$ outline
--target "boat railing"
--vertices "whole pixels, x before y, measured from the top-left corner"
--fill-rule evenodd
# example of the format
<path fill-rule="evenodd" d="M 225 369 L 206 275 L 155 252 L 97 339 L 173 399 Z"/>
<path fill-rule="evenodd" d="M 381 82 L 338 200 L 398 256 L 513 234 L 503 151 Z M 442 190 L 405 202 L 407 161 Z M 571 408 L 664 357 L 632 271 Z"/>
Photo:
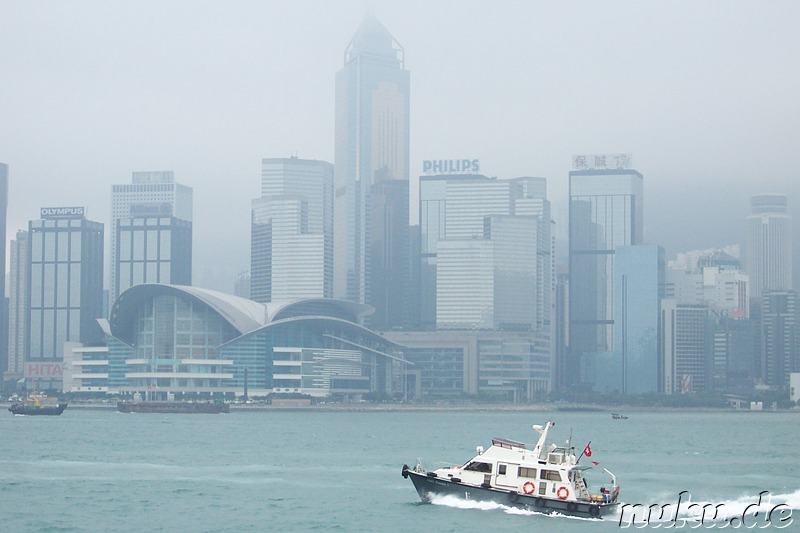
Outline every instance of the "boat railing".
<path fill-rule="evenodd" d="M 520 448 L 524 449 L 526 445 L 524 443 L 516 441 L 510 439 L 500 438 L 492 438 L 492 445 L 508 449 Z"/>

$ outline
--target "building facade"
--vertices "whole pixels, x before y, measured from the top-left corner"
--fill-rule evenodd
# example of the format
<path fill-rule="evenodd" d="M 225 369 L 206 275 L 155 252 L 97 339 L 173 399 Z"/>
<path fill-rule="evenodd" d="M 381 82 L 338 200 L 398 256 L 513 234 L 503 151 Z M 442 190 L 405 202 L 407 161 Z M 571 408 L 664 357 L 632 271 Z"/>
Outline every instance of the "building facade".
<path fill-rule="evenodd" d="M 420 218 L 421 224 L 420 269 L 421 315 L 424 327 L 536 330 L 552 336 L 554 295 L 553 262 L 554 255 L 550 227 L 550 207 L 546 197 L 546 179 L 528 177 L 500 180 L 480 175 L 420 176 Z"/>
<path fill-rule="evenodd" d="M 115 232 L 117 240 L 115 263 L 116 267 L 116 286 L 113 292 L 120 294 L 132 286 L 143 283 L 158 283 L 192 285 L 192 222 L 176 218 L 150 214 L 138 213 L 135 217 L 117 219 Z"/>
<path fill-rule="evenodd" d="M 751 197 L 751 214 L 747 216 L 746 266 L 751 282 L 751 298 L 760 299 L 764 291 L 784 291 L 793 289 L 792 274 L 792 221 L 787 209 L 788 200 L 785 195 L 773 194 L 764 194 Z"/>
<path fill-rule="evenodd" d="M 61 388 L 59 370 L 53 371 L 62 360 L 64 342 L 75 341 L 90 345 L 102 343 L 103 336 L 95 321 L 102 316 L 103 296 L 103 224 L 85 219 L 83 207 L 65 208 L 42 208 L 41 219 L 28 222 L 28 274 L 27 293 L 29 300 L 29 321 L 27 325 L 27 353 L 26 364 L 33 364 L 31 372 L 26 365 L 25 378 L 38 379 L 40 388 Z M 41 366 L 50 362 L 56 366 Z"/>
<path fill-rule="evenodd" d="M 384 333 L 385 338 L 402 346 L 404 356 L 409 362 L 405 379 L 409 398 L 423 401 L 458 400 L 477 397 L 488 400 L 521 403 L 544 399 L 551 386 L 551 367 L 549 338 L 530 332 L 520 332 L 481 330 L 440 330 L 411 332 L 393 331 Z"/>
<path fill-rule="evenodd" d="M 30 303 L 28 296 L 28 263 L 29 259 L 28 244 L 28 232 L 20 229 L 16 234 L 16 239 L 10 242 L 9 299 L 8 360 L 4 380 L 18 380 L 23 377 L 25 356 L 28 352 L 28 337 L 27 337 Z"/>
<path fill-rule="evenodd" d="M 619 247 L 615 250 L 614 281 L 614 345 L 612 353 L 606 356 L 598 356 L 595 391 L 615 391 L 625 394 L 642 394 L 659 392 L 661 384 L 659 337 L 659 306 L 664 294 L 664 250 L 658 246 L 641 245 Z"/>
<path fill-rule="evenodd" d="M 405 395 L 405 377 L 410 363 L 403 358 L 401 347 L 359 324 L 359 315 L 372 311 L 367 305 L 328 299 L 306 299 L 265 304 L 214 291 L 193 287 L 158 284 L 139 284 L 122 293 L 115 303 L 109 319 L 98 321 L 106 337 L 105 347 L 92 348 L 73 344 L 65 348 L 65 383 L 70 392 L 103 392 L 137 398 L 166 399 L 190 399 L 296 393 L 319 397 L 360 398 L 368 394 L 399 399 Z"/>
<path fill-rule="evenodd" d="M 758 321 L 719 316 L 710 318 L 710 325 L 712 333 L 711 346 L 711 390 L 742 394 L 751 393 L 754 389 L 760 368 L 760 334 Z"/>
<path fill-rule="evenodd" d="M 371 324 L 382 329 L 403 325 L 408 320 L 407 299 L 391 297 L 397 286 L 406 287 L 409 277 L 409 233 L 408 210 L 409 150 L 409 74 L 404 65 L 404 50 L 374 16 L 367 15 L 345 51 L 344 66 L 336 75 L 335 151 L 334 294 L 335 298 L 372 305 L 376 304 L 376 315 L 370 319 Z"/>
<path fill-rule="evenodd" d="M 111 200 L 110 251 L 109 270 L 110 306 L 127 285 L 118 280 L 118 265 L 116 259 L 119 255 L 118 250 L 117 220 L 141 217 L 154 217 L 175 218 L 183 221 L 192 222 L 192 188 L 175 183 L 173 171 L 138 171 L 132 173 L 132 183 L 112 186 Z"/>
<path fill-rule="evenodd" d="M 662 392 L 666 394 L 687 394 L 707 391 L 710 383 L 711 364 L 707 348 L 709 323 L 707 306 L 680 304 L 675 299 L 662 299 L 660 307 L 662 380 Z"/>
<path fill-rule="evenodd" d="M 666 298 L 673 298 L 682 304 L 705 305 L 714 313 L 720 316 L 728 316 L 738 319 L 746 319 L 750 317 L 749 277 L 737 268 L 721 268 L 717 266 L 700 266 L 697 271 L 686 271 L 674 269 L 667 269 L 665 294 Z"/>
<path fill-rule="evenodd" d="M 9 331 L 7 326 L 9 317 L 9 311 L 5 304 L 6 272 L 5 266 L 6 262 L 7 213 L 8 199 L 8 165 L 0 162 L 0 242 L 2 242 L 2 246 L 0 246 L 0 265 L 2 265 L 0 276 L 0 315 L 0 376 L 8 370 L 9 355 L 8 348 L 10 340 L 8 335 Z"/>
<path fill-rule="evenodd" d="M 612 352 L 614 345 L 614 276 L 615 250 L 622 246 L 638 245 L 642 243 L 643 216 L 643 176 L 635 170 L 626 168 L 589 168 L 574 170 L 569 173 L 569 310 L 569 345 L 566 366 L 567 384 L 590 383 L 594 381 L 593 370 L 596 366 L 593 361 L 598 355 Z"/>
<path fill-rule="evenodd" d="M 251 228 L 251 279 L 250 298 L 262 303 L 303 298 L 331 298 L 333 294 L 333 165 L 323 161 L 292 158 L 262 159 L 262 196 L 252 201 Z"/>
<path fill-rule="evenodd" d="M 761 334 L 762 343 L 761 356 L 761 373 L 763 384 L 776 389 L 788 389 L 790 373 L 800 371 L 800 357 L 798 339 L 798 315 L 797 296 L 794 291 L 764 291 L 762 295 L 761 320 L 762 329 Z"/>

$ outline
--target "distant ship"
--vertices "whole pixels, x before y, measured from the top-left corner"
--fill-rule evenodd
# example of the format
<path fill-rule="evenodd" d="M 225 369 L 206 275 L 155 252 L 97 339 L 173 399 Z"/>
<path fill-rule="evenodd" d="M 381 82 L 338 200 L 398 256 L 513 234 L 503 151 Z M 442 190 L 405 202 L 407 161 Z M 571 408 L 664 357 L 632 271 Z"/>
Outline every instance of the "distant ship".
<path fill-rule="evenodd" d="M 209 414 L 228 413 L 230 409 L 229 404 L 221 403 L 168 402 L 143 401 L 137 402 L 117 402 L 117 411 L 124 413 L 176 413 L 199 414 L 204 413 Z"/>
<path fill-rule="evenodd" d="M 8 410 L 15 415 L 47 415 L 54 416 L 61 415 L 68 405 L 67 403 L 59 403 L 56 405 L 43 405 L 35 394 L 28 397 L 26 401 L 22 402 L 18 402 L 11 405 Z"/>
<path fill-rule="evenodd" d="M 624 415 L 616 413 L 612 413 L 612 418 L 615 419 L 627 419 L 630 418 L 626 415 Z"/>

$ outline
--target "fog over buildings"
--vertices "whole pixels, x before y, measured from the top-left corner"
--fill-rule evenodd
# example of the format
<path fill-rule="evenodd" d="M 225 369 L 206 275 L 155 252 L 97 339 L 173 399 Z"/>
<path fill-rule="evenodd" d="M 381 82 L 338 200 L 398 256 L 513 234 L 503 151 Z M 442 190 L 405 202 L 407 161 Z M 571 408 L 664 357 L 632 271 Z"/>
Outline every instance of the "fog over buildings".
<path fill-rule="evenodd" d="M 132 172 L 173 170 L 176 182 L 192 187 L 195 196 L 193 284 L 231 292 L 237 274 L 249 266 L 250 200 L 259 196 L 261 159 L 290 156 L 334 162 L 335 73 L 343 67 L 343 51 L 367 11 L 371 10 L 405 49 L 405 66 L 411 74 L 410 136 L 411 222 L 416 222 L 416 180 L 426 159 L 479 158 L 484 175 L 506 177 L 530 175 L 546 177 L 558 235 L 565 235 L 567 178 L 573 153 L 633 153 L 633 167 L 645 175 L 644 243 L 663 245 L 668 259 L 680 251 L 743 243 L 750 196 L 761 193 L 785 193 L 798 239 L 800 188 L 795 162 L 800 131 L 800 72 L 796 67 L 800 6 L 794 2 L 720 2 L 665 4 L 626 2 L 469 2 L 359 1 L 239 2 L 235 6 L 202 2 L 149 2 L 109 3 L 98 1 L 20 3 L 3 0 L 0 5 L 5 30 L 0 37 L 0 118 L 0 161 L 9 165 L 8 235 L 25 228 L 44 206 L 87 206 L 89 219 L 109 223 L 111 185 L 129 182 Z"/>

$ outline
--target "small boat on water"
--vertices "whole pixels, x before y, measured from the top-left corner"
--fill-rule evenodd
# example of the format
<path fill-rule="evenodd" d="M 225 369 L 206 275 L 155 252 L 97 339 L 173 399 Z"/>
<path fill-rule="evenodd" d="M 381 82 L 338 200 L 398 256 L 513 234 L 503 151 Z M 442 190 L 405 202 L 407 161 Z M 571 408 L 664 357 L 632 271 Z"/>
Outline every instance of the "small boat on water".
<path fill-rule="evenodd" d="M 140 401 L 136 402 L 117 402 L 117 411 L 124 413 L 148 413 L 207 414 L 228 413 L 230 410 L 229 404 L 223 403 L 187 402 L 168 402 L 146 401 Z"/>
<path fill-rule="evenodd" d="M 612 413 L 612 419 L 621 419 L 625 420 L 629 418 L 628 416 L 617 413 Z"/>
<path fill-rule="evenodd" d="M 17 402 L 12 404 L 8 409 L 12 414 L 33 416 L 36 415 L 47 415 L 54 416 L 61 415 L 69 404 L 60 402 L 55 405 L 49 405 L 43 404 L 35 394 L 31 394 L 24 402 Z"/>
<path fill-rule="evenodd" d="M 607 470 L 603 469 L 611 478 L 609 488 L 602 487 L 593 492 L 589 488 L 584 473 L 594 467 L 579 465 L 580 457 L 576 458 L 573 448 L 546 444 L 547 435 L 554 422 L 548 421 L 545 426 L 532 426 L 540 435 L 536 445 L 531 448 L 520 442 L 494 437 L 491 447 L 484 451 L 482 446 L 477 446 L 477 455 L 462 465 L 427 471 L 418 463 L 412 468 L 403 464 L 402 477 L 411 479 L 422 501 L 427 503 L 436 495 L 451 495 L 465 500 L 488 501 L 545 513 L 557 513 L 574 516 L 600 518 L 619 504 L 619 488 L 614 474 Z M 591 449 L 588 444 L 584 452 L 587 456 L 591 456 Z"/>

